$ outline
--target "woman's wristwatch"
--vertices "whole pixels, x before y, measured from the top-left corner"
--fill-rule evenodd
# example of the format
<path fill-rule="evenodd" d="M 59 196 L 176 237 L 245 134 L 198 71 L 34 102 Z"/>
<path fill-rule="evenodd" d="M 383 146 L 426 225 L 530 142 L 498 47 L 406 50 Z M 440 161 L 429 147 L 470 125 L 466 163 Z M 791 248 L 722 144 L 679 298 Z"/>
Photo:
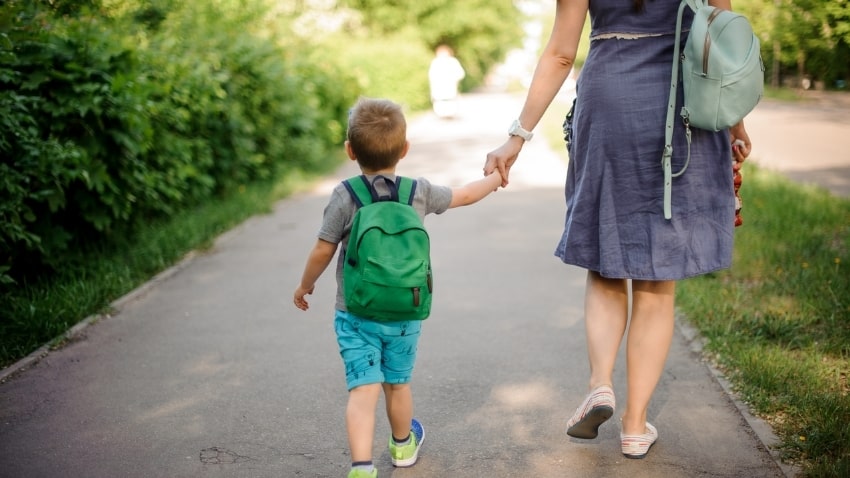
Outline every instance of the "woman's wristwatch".
<path fill-rule="evenodd" d="M 524 129 L 520 123 L 519 119 L 515 119 L 507 133 L 511 136 L 518 136 L 527 142 L 531 140 L 533 136 L 533 133 Z"/>

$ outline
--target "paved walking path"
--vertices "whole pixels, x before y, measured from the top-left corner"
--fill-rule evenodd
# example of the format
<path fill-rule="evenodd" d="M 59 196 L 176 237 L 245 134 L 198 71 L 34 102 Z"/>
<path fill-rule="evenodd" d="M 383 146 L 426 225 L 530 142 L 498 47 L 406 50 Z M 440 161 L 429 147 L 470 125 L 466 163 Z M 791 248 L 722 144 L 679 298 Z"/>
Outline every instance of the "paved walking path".
<path fill-rule="evenodd" d="M 356 172 L 352 162 L 312 192 L 281 201 L 271 214 L 253 218 L 220 238 L 213 248 L 179 265 L 116 303 L 115 314 L 81 329 L 75 339 L 0 384 L 0 478 L 57 477 L 343 477 L 349 465 L 343 416 L 346 394 L 332 327 L 333 275 L 325 273 L 306 313 L 293 308 L 290 298 L 317 230 L 328 191 L 339 179 Z M 619 451 L 619 410 L 594 441 L 574 440 L 565 435 L 565 422 L 584 396 L 588 374 L 582 317 L 584 271 L 562 264 L 551 254 L 561 231 L 564 208 L 562 186 L 565 170 L 562 159 L 540 140 L 529 143 L 512 174 L 512 185 L 475 205 L 428 218 L 436 273 L 435 305 L 424 329 L 414 383 L 416 413 L 428 430 L 419 464 L 409 469 L 392 469 L 386 447 L 388 426 L 379 419 L 374 456 L 381 476 L 406 477 L 784 477 L 756 432 L 770 432 L 759 422 L 748 422 L 696 351 L 682 323 L 648 415 L 661 437 L 645 460 L 625 460 Z M 494 94 L 465 96 L 460 118 L 445 122 L 426 114 L 410 123 L 411 152 L 398 171 L 404 175 L 426 175 L 436 183 L 459 184 L 479 176 L 485 153 L 500 143 L 520 104 L 515 96 Z M 623 357 L 617 365 L 615 391 L 622 404 L 625 398 Z"/>
<path fill-rule="evenodd" d="M 814 184 L 826 188 L 837 196 L 850 197 L 850 93 L 822 92 L 806 92 L 804 101 L 791 103 L 765 100 L 746 118 L 746 125 L 755 145 L 751 158 L 760 166 L 780 172 L 797 182 Z"/>

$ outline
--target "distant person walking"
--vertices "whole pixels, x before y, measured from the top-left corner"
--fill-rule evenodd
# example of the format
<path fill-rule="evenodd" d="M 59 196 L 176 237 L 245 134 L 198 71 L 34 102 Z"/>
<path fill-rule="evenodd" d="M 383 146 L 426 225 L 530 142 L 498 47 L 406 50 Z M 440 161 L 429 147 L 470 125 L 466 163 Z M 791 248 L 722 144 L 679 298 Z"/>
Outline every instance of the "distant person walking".
<path fill-rule="evenodd" d="M 731 266 L 735 209 L 731 160 L 744 161 L 752 147 L 743 122 L 719 132 L 691 128 L 689 137 L 680 121 L 674 126 L 674 171 L 684 171 L 673 180 L 672 220 L 663 216 L 664 177 L 662 164 L 678 0 L 558 0 L 554 25 L 548 42 L 538 62 L 522 111 L 510 129 L 508 141 L 487 155 L 484 172 L 500 171 L 506 187 L 510 170 L 522 148 L 571 71 L 588 10 L 591 18 L 590 49 L 577 84 L 577 99 L 571 125 L 567 125 L 570 158 L 565 189 L 567 211 L 563 233 L 555 253 L 563 262 L 587 269 L 585 312 L 586 338 L 590 365 L 589 392 L 566 425 L 568 435 L 589 440 L 597 436 L 598 428 L 616 411 L 612 374 L 622 338 L 627 337 L 627 402 L 622 416 L 621 451 L 628 458 L 644 458 L 660 434 L 647 420 L 648 405 L 663 371 L 673 334 L 675 281 Z M 731 10 L 731 0 L 708 0 L 712 6 Z M 689 27 L 694 17 L 688 8 L 682 26 Z M 682 108 L 681 87 L 675 112 Z M 691 159 L 686 172 L 684 167 L 688 153 Z"/>
<path fill-rule="evenodd" d="M 309 306 L 304 296 L 313 293 L 316 282 L 342 245 L 336 269 L 337 291 L 336 298 L 335 327 L 340 353 L 345 366 L 347 386 L 349 390 L 346 418 L 352 465 L 348 478 L 366 478 L 378 476 L 371 457 L 375 423 L 375 411 L 381 390 L 385 394 L 386 411 L 391 427 L 389 447 L 392 464 L 398 467 L 412 466 L 416 463 L 424 435 L 424 428 L 413 416 L 413 400 L 410 386 L 422 324 L 421 320 L 380 321 L 373 317 L 357 316 L 347 310 L 343 282 L 344 261 L 354 217 L 358 207 L 348 188 L 350 184 L 340 183 L 334 190 L 327 205 L 317 241 L 307 261 L 300 284 L 294 292 L 294 305 L 305 311 Z M 408 153 L 409 145 L 406 135 L 406 122 L 399 105 L 387 100 L 361 99 L 351 112 L 345 146 L 349 158 L 357 162 L 363 175 L 352 180 L 366 180 L 375 198 L 392 196 L 389 184 L 401 184 L 395 172 L 397 163 Z M 417 178 L 412 191 L 412 205 L 422 221 L 430 213 L 441 214 L 448 209 L 475 203 L 499 187 L 502 178 L 496 173 L 463 186 L 451 188 L 432 184 L 424 178 Z"/>
<path fill-rule="evenodd" d="M 465 71 L 461 64 L 455 56 L 452 49 L 446 45 L 441 45 L 436 48 L 435 55 L 430 65 L 429 72 L 429 79 L 431 99 L 434 112 L 440 117 L 447 118 L 455 116 L 458 111 L 457 99 L 459 82 L 465 77 Z"/>

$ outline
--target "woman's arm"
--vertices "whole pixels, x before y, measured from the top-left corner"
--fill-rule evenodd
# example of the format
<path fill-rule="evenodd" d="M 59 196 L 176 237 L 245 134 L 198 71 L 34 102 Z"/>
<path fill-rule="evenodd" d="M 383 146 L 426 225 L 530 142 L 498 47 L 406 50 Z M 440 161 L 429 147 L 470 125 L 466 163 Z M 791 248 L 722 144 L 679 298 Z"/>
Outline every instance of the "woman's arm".
<path fill-rule="evenodd" d="M 588 9 L 588 0 L 557 0 L 555 21 L 548 41 L 537 63 L 522 111 L 519 117 L 520 122 L 525 129 L 532 130 L 538 123 L 560 89 L 573 67 Z"/>
<path fill-rule="evenodd" d="M 560 89 L 573 67 L 588 9 L 588 0 L 558 0 L 554 25 L 548 41 L 537 63 L 524 105 L 518 119 L 524 129 L 531 130 L 536 126 Z M 487 155 L 484 171 L 488 174 L 497 169 L 502 177 L 502 186 L 507 186 L 509 170 L 516 160 L 524 140 L 516 136 L 511 136 L 502 146 Z"/>

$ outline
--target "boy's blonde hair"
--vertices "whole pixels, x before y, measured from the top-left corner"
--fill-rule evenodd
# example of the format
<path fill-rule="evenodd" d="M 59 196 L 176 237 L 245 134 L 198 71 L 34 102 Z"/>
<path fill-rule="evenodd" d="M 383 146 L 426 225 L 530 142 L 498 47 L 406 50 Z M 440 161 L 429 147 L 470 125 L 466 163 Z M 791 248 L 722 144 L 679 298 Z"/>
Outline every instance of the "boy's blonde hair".
<path fill-rule="evenodd" d="M 348 124 L 347 139 L 358 163 L 364 168 L 371 171 L 377 171 L 395 166 L 402 157 L 406 144 L 406 121 L 400 106 L 392 101 L 384 99 L 361 98 L 353 108 L 350 113 Z"/>

